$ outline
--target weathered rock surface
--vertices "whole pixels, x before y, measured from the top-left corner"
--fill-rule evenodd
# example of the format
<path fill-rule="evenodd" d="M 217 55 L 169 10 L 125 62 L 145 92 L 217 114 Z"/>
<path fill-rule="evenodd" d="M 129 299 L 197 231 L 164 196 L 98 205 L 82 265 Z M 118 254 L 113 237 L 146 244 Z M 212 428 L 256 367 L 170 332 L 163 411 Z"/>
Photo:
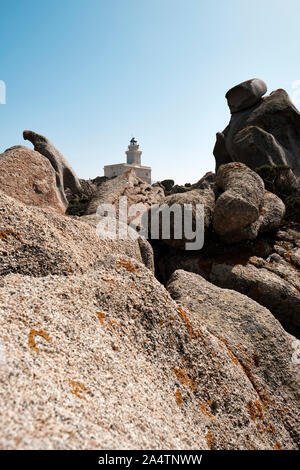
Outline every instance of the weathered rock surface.
<path fill-rule="evenodd" d="M 235 86 L 228 91 L 225 96 L 227 100 L 231 113 L 238 112 L 253 106 L 259 102 L 264 94 L 267 92 L 267 87 L 264 81 L 260 79 L 254 78 L 241 83 Z"/>
<path fill-rule="evenodd" d="M 264 183 L 258 174 L 254 172 L 244 165 L 238 162 L 233 162 L 221 166 L 217 173 L 216 184 L 217 188 L 224 191 L 218 198 L 215 206 L 213 224 L 216 232 L 224 243 L 237 243 L 247 239 L 252 240 L 256 238 L 259 232 L 267 231 L 277 229 L 280 225 L 285 214 L 285 205 L 279 197 L 271 193 L 264 190 Z"/>
<path fill-rule="evenodd" d="M 244 373 L 257 394 L 256 402 L 258 409 L 253 402 L 248 404 L 253 411 L 252 419 L 260 432 L 264 433 L 268 432 L 267 414 L 276 415 L 282 423 L 283 427 L 295 442 L 299 442 L 299 416 L 300 382 L 299 366 L 291 360 L 294 350 L 295 338 L 285 332 L 277 320 L 268 311 L 253 301 L 249 303 L 245 296 L 240 295 L 233 291 L 216 287 L 205 280 L 200 276 L 180 270 L 175 272 L 168 283 L 168 289 L 174 300 L 191 313 L 190 320 L 192 329 L 199 322 L 204 322 L 209 332 L 214 335 L 219 343 L 232 360 Z"/>
<path fill-rule="evenodd" d="M 255 300 L 270 310 L 288 332 L 300 338 L 300 286 L 299 265 L 300 229 L 298 225 L 283 227 L 275 233 L 269 232 L 262 234 L 255 240 L 242 242 L 235 245 L 224 245 L 213 239 L 198 253 L 180 252 L 170 248 L 168 252 L 162 249 L 156 261 L 157 276 L 161 281 L 166 284 L 174 271 L 180 269 L 199 274 L 214 284 L 240 292 Z"/>
<path fill-rule="evenodd" d="M 5 275 L 12 273 L 26 274 L 39 277 L 49 274 L 62 275 L 69 275 L 75 272 L 84 272 L 89 269 L 107 253 L 124 254 L 141 261 L 140 249 L 137 241 L 127 240 L 98 240 L 95 228 L 79 220 L 75 220 L 70 217 L 60 215 L 44 210 L 26 206 L 0 192 L 0 274 Z"/>
<path fill-rule="evenodd" d="M 144 238 L 139 236 L 138 241 L 142 260 L 145 266 L 154 274 L 155 270 L 154 258 L 154 254 L 153 249 L 149 242 Z"/>
<path fill-rule="evenodd" d="M 285 206 L 281 199 L 277 196 L 271 192 L 265 191 L 264 195 L 263 204 L 263 208 L 260 215 L 259 220 L 259 231 L 261 232 L 273 230 L 278 229 L 280 226 L 285 214 Z"/>
<path fill-rule="evenodd" d="M 97 209 L 100 204 L 111 204 L 115 205 L 117 215 L 118 213 L 118 208 L 119 198 L 126 195 L 128 208 L 133 204 L 143 203 L 147 208 L 152 204 L 159 203 L 164 196 L 164 190 L 160 187 L 154 187 L 137 177 L 133 169 L 125 172 L 121 175 L 105 182 L 100 186 L 91 200 L 86 212 L 86 216 L 97 212 Z"/>
<path fill-rule="evenodd" d="M 264 184 L 261 178 L 257 174 L 241 163 L 229 163 L 220 167 L 217 174 L 216 183 L 217 187 L 224 191 L 218 198 L 215 206 L 213 223 L 215 231 L 220 235 L 223 241 L 229 243 L 235 243 L 247 238 L 252 239 L 256 237 L 259 227 L 250 225 L 258 220 L 263 205 L 264 191 Z"/>
<path fill-rule="evenodd" d="M 222 133 L 218 133 L 214 153 L 216 161 L 216 171 L 220 164 L 228 163 L 231 161 L 239 161 L 254 169 L 263 165 L 287 165 L 292 168 L 296 176 L 300 176 L 300 113 L 291 102 L 287 93 L 284 90 L 280 89 L 265 97 L 252 107 L 232 114 L 230 123 Z"/>
<path fill-rule="evenodd" d="M 288 364 L 288 354 L 292 352 L 291 339 L 265 309 L 243 296 L 207 285 L 201 292 L 206 301 L 200 315 L 175 303 L 166 291 L 143 265 L 129 258 L 110 255 L 97 263 L 96 268 L 83 274 L 37 278 L 12 274 L 6 277 L 0 289 L 1 393 L 2 410 L 0 444 L 3 449 L 131 449 L 135 448 L 172 449 L 294 449 L 298 447 L 296 393 L 292 380 L 293 364 Z M 216 308 L 223 325 L 225 318 L 230 320 L 221 335 L 206 319 L 213 316 L 211 304 L 218 304 L 224 308 Z M 272 347 L 279 355 L 274 357 Z M 236 328 L 238 321 L 241 331 Z"/>
<path fill-rule="evenodd" d="M 39 153 L 23 146 L 15 146 L 8 149 L 0 155 L 0 190 L 6 194 L 17 199 L 25 204 L 39 207 L 51 210 L 60 213 L 65 213 L 65 205 L 61 197 L 56 181 L 55 172 L 49 161 L 48 161 Z"/>
<path fill-rule="evenodd" d="M 74 193 L 80 193 L 81 187 L 79 180 L 74 171 L 66 159 L 47 138 L 34 132 L 28 130 L 24 130 L 23 135 L 24 139 L 30 141 L 34 145 L 34 149 L 48 159 L 55 171 L 57 186 L 59 190 L 61 198 L 66 208 L 68 203 L 65 193 L 65 189 L 68 188 Z"/>
<path fill-rule="evenodd" d="M 238 264 L 234 265 L 227 263 L 214 263 L 209 277 L 211 281 L 220 286 L 227 288 L 233 288 L 237 291 L 245 294 L 271 310 L 286 330 L 294 334 L 295 336 L 300 337 L 300 304 L 299 273 L 282 259 L 274 258 L 272 263 L 255 257 L 250 262 L 245 265 Z"/>

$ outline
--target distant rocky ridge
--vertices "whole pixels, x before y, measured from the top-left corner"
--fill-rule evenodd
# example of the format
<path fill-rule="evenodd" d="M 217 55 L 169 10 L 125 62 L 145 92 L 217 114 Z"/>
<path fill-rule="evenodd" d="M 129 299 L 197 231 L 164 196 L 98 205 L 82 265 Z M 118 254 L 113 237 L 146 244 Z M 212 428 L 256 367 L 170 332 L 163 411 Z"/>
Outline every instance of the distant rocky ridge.
<path fill-rule="evenodd" d="M 0 422 L 0 447 L 4 449 L 163 449 L 299 449 L 300 353 L 300 301 L 300 257 L 299 114 L 282 89 L 265 96 L 266 84 L 257 78 L 234 86 L 226 95 L 231 114 L 230 125 L 218 135 L 215 149 L 216 173 L 209 172 L 193 184 L 177 185 L 170 179 L 149 185 L 130 171 L 114 179 L 100 177 L 80 181 L 65 158 L 47 138 L 29 130 L 23 136 L 34 144 L 34 150 L 21 146 L 12 147 L 0 155 L 0 392 L 3 407 Z M 204 204 L 205 236 L 203 249 L 196 251 L 184 251 L 185 240 L 165 239 L 161 230 L 158 240 L 135 239 L 121 240 L 99 239 L 95 229 L 102 216 L 96 213 L 99 204 L 114 204 L 117 219 L 119 196 L 127 196 L 129 206 L 142 202 L 148 210 L 154 204 Z"/>

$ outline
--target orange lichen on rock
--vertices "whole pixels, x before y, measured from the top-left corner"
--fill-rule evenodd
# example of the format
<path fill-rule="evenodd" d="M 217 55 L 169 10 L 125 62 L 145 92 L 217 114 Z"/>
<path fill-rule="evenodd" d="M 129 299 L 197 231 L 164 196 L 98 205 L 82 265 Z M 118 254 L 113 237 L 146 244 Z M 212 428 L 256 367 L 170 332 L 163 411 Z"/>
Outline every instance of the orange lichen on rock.
<path fill-rule="evenodd" d="M 8 229 L 10 230 L 1 231 L 0 234 L 0 240 L 3 240 L 8 238 L 8 235 L 12 235 L 13 236 L 17 239 L 22 243 L 24 243 L 24 241 L 22 237 L 19 233 L 12 231 L 14 230 Z"/>
<path fill-rule="evenodd" d="M 106 316 L 106 314 L 102 312 L 97 312 L 97 315 L 101 325 L 104 326 L 104 319 Z"/>
<path fill-rule="evenodd" d="M 122 326 L 114 320 L 112 320 L 108 322 L 107 325 L 110 330 L 110 331 L 114 332 L 116 328 L 120 328 Z"/>
<path fill-rule="evenodd" d="M 258 401 L 260 400 L 256 400 L 253 402 L 250 401 L 246 403 L 251 420 L 255 422 L 257 418 L 261 420 L 263 420 L 264 416 L 263 415 L 263 410 L 260 402 Z"/>
<path fill-rule="evenodd" d="M 114 320 L 109 320 L 111 321 L 107 321 L 106 325 L 110 331 L 115 332 L 116 328 L 118 328 L 118 329 L 122 326 Z M 104 320 L 107 316 L 108 315 L 102 312 L 97 312 L 97 315 L 100 322 L 101 326 L 105 326 L 105 324 Z"/>
<path fill-rule="evenodd" d="M 241 366 L 240 362 L 238 360 L 234 354 L 229 347 L 226 340 L 220 336 L 216 335 L 213 336 L 215 336 L 224 344 L 229 355 L 231 359 L 236 365 Z"/>
<path fill-rule="evenodd" d="M 240 364 L 242 368 L 244 373 L 249 380 L 259 396 L 260 399 L 264 406 L 267 407 L 269 402 L 271 401 L 271 398 L 267 395 L 266 391 L 262 388 L 260 384 L 258 384 L 253 374 L 251 366 L 244 361 L 243 362 L 242 359 Z"/>
<path fill-rule="evenodd" d="M 250 401 L 246 404 L 248 411 L 249 415 L 251 420 L 255 422 L 256 420 L 256 412 L 254 404 Z"/>
<path fill-rule="evenodd" d="M 210 419 L 214 419 L 214 417 L 211 413 L 209 407 L 211 406 L 212 402 L 212 400 L 207 401 L 203 402 L 200 405 L 200 410 L 202 414 L 210 418 Z"/>
<path fill-rule="evenodd" d="M 277 441 L 274 446 L 274 450 L 282 450 L 282 448 L 281 444 Z"/>
<path fill-rule="evenodd" d="M 275 433 L 275 427 L 271 424 L 270 423 L 267 429 L 267 432 L 271 433 Z"/>
<path fill-rule="evenodd" d="M 179 306 L 178 308 L 178 312 L 181 319 L 184 323 L 186 328 L 189 335 L 189 339 L 191 339 L 195 337 L 196 336 L 193 329 L 192 325 L 189 319 L 188 320 L 188 316 L 187 312 L 184 311 L 182 307 Z"/>
<path fill-rule="evenodd" d="M 71 380 L 69 381 L 72 387 L 72 394 L 83 400 L 87 401 L 87 400 L 84 394 L 85 394 L 87 390 L 86 386 L 82 383 L 78 381 Z"/>
<path fill-rule="evenodd" d="M 183 386 L 184 385 L 189 386 L 193 392 L 195 389 L 195 385 L 192 379 L 188 378 L 188 377 L 183 369 L 179 368 L 174 368 L 174 372 L 176 376 Z"/>
<path fill-rule="evenodd" d="M 197 331 L 197 336 L 202 340 L 204 345 L 207 345 L 207 340 L 205 336 L 201 330 L 200 327 Z"/>
<path fill-rule="evenodd" d="M 44 338 L 45 340 L 50 341 L 51 339 L 50 337 L 47 333 L 43 331 L 39 331 L 32 329 L 29 334 L 28 341 L 29 347 L 34 351 L 39 354 L 40 352 L 39 348 L 36 345 L 35 338 L 36 336 L 40 336 Z"/>
<path fill-rule="evenodd" d="M 182 395 L 179 389 L 178 388 L 175 392 L 174 397 L 175 395 L 176 402 L 178 407 L 182 406 L 183 402 L 183 400 Z"/>
<path fill-rule="evenodd" d="M 128 260 L 122 258 L 121 257 L 117 263 L 118 268 L 119 267 L 123 267 L 129 272 L 133 273 L 137 271 L 138 267 L 138 266 L 133 264 L 133 263 Z"/>
<path fill-rule="evenodd" d="M 213 437 L 210 431 L 208 431 L 205 437 L 206 437 L 206 439 L 208 446 L 209 450 L 211 450 L 213 441 Z"/>
<path fill-rule="evenodd" d="M 261 405 L 259 401 L 257 400 L 256 399 L 255 404 L 258 418 L 262 420 L 263 418 L 263 410 Z"/>

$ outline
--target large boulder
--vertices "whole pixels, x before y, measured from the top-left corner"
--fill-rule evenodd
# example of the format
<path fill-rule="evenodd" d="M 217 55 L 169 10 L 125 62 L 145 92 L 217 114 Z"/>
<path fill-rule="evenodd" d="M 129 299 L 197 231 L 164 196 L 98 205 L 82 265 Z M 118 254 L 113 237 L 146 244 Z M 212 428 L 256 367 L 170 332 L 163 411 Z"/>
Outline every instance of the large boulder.
<path fill-rule="evenodd" d="M 280 89 L 273 92 L 268 96 L 261 99 L 255 104 L 251 101 L 251 106 L 241 110 L 238 105 L 238 110 L 233 113 L 229 124 L 223 132 L 217 134 L 216 144 L 214 150 L 214 154 L 216 161 L 216 171 L 221 164 L 233 161 L 241 162 L 253 169 L 265 165 L 287 165 L 292 168 L 297 177 L 300 175 L 300 113 L 291 102 L 287 93 L 284 90 Z M 246 88 L 242 87 L 243 93 Z"/>
<path fill-rule="evenodd" d="M 71 166 L 70 165 L 67 160 L 46 137 L 29 130 L 24 130 L 23 135 L 24 139 L 30 141 L 34 145 L 34 149 L 48 159 L 55 171 L 57 186 L 60 193 L 61 200 L 63 201 L 66 209 L 68 202 L 64 189 L 69 188 L 74 193 L 81 193 L 81 187 L 80 182 Z"/>
<path fill-rule="evenodd" d="M 15 146 L 8 149 L 0 155 L 0 190 L 6 194 L 17 199 L 25 204 L 40 207 L 60 213 L 65 213 L 65 204 L 61 197 L 61 193 L 57 185 L 55 172 L 49 161 L 44 158 L 41 154 L 24 146 Z"/>
<path fill-rule="evenodd" d="M 218 198 L 215 206 L 213 224 L 216 232 L 224 243 L 237 243 L 243 240 L 251 239 L 255 239 L 260 231 L 264 231 L 273 230 L 279 227 L 284 216 L 285 212 L 285 205 L 278 196 L 264 190 L 264 183 L 258 174 L 239 162 L 233 162 L 227 164 L 221 165 L 217 173 L 216 185 L 219 190 L 224 191 Z"/>
<path fill-rule="evenodd" d="M 278 322 L 267 309 L 263 308 L 255 302 L 248 302 L 247 298 L 231 290 L 221 289 L 209 283 L 200 276 L 180 270 L 175 272 L 168 283 L 168 289 L 172 296 L 183 308 L 191 313 L 190 320 L 190 327 L 195 328 L 198 322 L 204 322 L 208 330 L 214 337 L 224 352 L 224 356 L 229 355 L 236 368 L 243 371 L 248 382 L 256 392 L 257 398 L 248 402 L 249 416 L 259 432 L 265 435 L 272 429 L 274 433 L 288 432 L 295 444 L 299 446 L 299 416 L 300 384 L 299 363 L 293 359 L 297 343 L 294 337 L 286 333 Z M 279 426 L 269 427 L 270 423 L 269 418 L 272 414 L 277 416 Z M 218 409 L 221 413 L 222 404 Z"/>
<path fill-rule="evenodd" d="M 215 231 L 219 234 L 224 242 L 233 243 L 249 238 L 255 238 L 257 234 L 257 224 L 254 224 L 259 218 L 263 204 L 264 192 L 264 184 L 261 178 L 257 174 L 241 163 L 229 163 L 220 167 L 217 173 L 216 184 L 219 189 L 224 191 L 218 198 L 215 206 L 213 222 Z"/>
<path fill-rule="evenodd" d="M 27 206 L 8 196 L 0 191 L 0 212 L 1 216 L 0 229 L 0 275 L 6 275 L 10 273 L 20 273 L 39 277 L 50 274 L 57 275 L 69 275 L 75 272 L 84 272 L 89 269 L 106 254 L 113 253 L 129 256 L 138 260 L 142 261 L 138 240 L 99 240 L 95 227 L 83 222 L 79 217 L 76 221 L 70 217 L 57 214 L 45 210 Z"/>
<path fill-rule="evenodd" d="M 142 264 L 124 256 L 109 255 L 88 272 L 69 276 L 49 276 L 41 278 L 10 274 L 0 286 L 1 401 L 2 407 L 0 445 L 2 449 L 163 449 L 295 449 L 300 445 L 296 426 L 298 417 L 296 379 L 297 366 L 287 359 L 293 354 L 292 338 L 288 336 L 266 310 L 244 296 L 207 285 L 195 292 L 200 309 L 188 308 L 172 300 L 165 289 Z M 191 292 L 191 281 L 186 287 Z"/>
<path fill-rule="evenodd" d="M 285 329 L 299 338 L 300 336 L 300 291 L 299 272 L 283 259 L 280 256 L 271 258 L 272 261 L 267 261 L 263 259 L 252 257 L 247 264 L 231 264 L 230 261 L 215 260 L 212 266 L 209 278 L 216 285 L 227 288 L 231 288 L 237 291 L 245 294 L 271 310 L 274 315 L 281 323 Z"/>
<path fill-rule="evenodd" d="M 275 230 L 279 228 L 281 224 L 285 214 L 285 205 L 280 198 L 271 192 L 265 191 L 264 193 L 263 208 L 260 215 L 259 220 L 259 231 L 263 232 Z"/>
<path fill-rule="evenodd" d="M 254 78 L 241 83 L 239 85 L 235 86 L 228 91 L 225 96 L 227 100 L 231 113 L 235 113 L 243 110 L 255 105 L 260 101 L 262 97 L 267 91 L 267 87 L 264 81 L 260 79 Z"/>

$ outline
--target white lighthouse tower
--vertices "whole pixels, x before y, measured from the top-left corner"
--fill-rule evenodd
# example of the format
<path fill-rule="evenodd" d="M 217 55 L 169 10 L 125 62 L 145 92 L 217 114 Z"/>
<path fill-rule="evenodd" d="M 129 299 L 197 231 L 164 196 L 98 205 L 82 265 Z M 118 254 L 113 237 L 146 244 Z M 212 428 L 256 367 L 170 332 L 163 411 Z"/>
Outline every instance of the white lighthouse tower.
<path fill-rule="evenodd" d="M 130 170 L 134 170 L 137 176 L 143 180 L 151 184 L 151 167 L 141 165 L 141 158 L 142 152 L 139 148 L 139 146 L 136 139 L 133 137 L 130 141 L 128 148 L 128 150 L 126 150 L 127 162 L 118 164 L 108 165 L 104 166 L 104 176 L 109 177 L 115 177 L 120 175 L 126 171 Z"/>
<path fill-rule="evenodd" d="M 128 150 L 125 152 L 127 156 L 127 164 L 131 164 L 141 166 L 141 157 L 142 151 L 139 150 L 139 145 L 137 144 L 137 140 L 133 137 L 130 141 L 130 143 L 128 147 Z"/>

